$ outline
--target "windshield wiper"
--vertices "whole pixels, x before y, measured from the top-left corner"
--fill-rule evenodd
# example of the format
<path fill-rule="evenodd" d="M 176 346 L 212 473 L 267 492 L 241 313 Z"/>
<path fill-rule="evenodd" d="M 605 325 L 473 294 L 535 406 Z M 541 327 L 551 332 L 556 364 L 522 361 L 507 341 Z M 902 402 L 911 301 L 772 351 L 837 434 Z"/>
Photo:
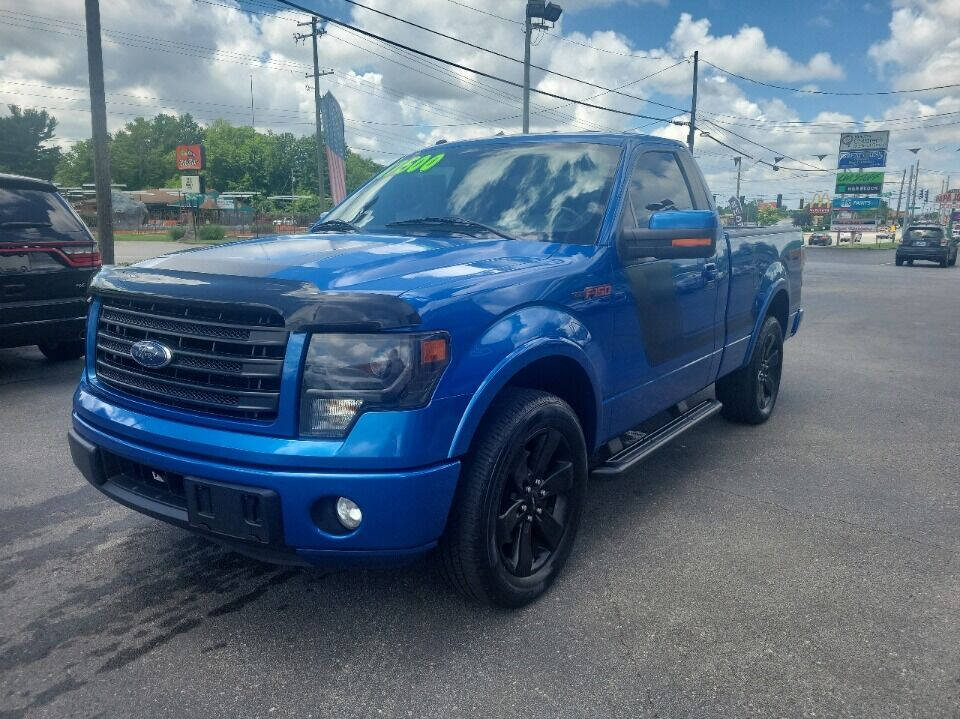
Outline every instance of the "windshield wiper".
<path fill-rule="evenodd" d="M 39 228 L 52 227 L 52 223 L 48 222 L 22 221 L 4 221 L 0 223 L 0 228 Z"/>
<path fill-rule="evenodd" d="M 387 223 L 387 227 L 442 227 L 453 228 L 459 231 L 473 230 L 475 232 L 480 231 L 493 234 L 508 240 L 515 240 L 516 238 L 488 225 L 461 217 L 423 217 L 401 220 Z"/>
<path fill-rule="evenodd" d="M 338 219 L 332 219 L 330 220 L 325 220 L 312 226 L 310 230 L 312 232 L 327 229 L 327 230 L 338 231 L 353 232 L 355 233 L 360 232 L 360 228 L 353 224 L 347 221 Z"/>

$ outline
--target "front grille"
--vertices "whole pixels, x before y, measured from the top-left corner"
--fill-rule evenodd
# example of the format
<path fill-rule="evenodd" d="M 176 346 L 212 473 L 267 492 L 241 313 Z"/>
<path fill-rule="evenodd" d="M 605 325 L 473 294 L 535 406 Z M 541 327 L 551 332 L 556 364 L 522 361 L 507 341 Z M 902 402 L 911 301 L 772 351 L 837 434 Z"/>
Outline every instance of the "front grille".
<path fill-rule="evenodd" d="M 97 329 L 96 371 L 99 380 L 114 390 L 159 404 L 211 415 L 270 422 L 277 416 L 282 369 L 288 336 L 281 316 L 273 311 L 257 308 L 222 308 L 211 304 L 185 303 L 109 297 L 103 299 Z M 173 360 L 165 368 L 153 369 L 140 365 L 130 354 L 131 345 L 145 338 L 161 342 L 173 350 Z"/>

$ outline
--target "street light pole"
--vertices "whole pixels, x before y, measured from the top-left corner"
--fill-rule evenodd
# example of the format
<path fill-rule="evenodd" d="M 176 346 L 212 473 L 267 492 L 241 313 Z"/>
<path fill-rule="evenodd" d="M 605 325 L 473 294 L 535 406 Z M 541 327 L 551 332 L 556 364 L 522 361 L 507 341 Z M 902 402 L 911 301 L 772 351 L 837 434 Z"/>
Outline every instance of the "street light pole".
<path fill-rule="evenodd" d="M 533 28 L 544 29 L 556 23 L 562 12 L 562 7 L 552 2 L 544 2 L 544 0 L 527 0 L 525 11 L 525 42 L 522 111 L 522 130 L 524 134 L 529 133 L 529 108 L 531 37 Z M 533 24 L 533 19 L 540 21 Z"/>

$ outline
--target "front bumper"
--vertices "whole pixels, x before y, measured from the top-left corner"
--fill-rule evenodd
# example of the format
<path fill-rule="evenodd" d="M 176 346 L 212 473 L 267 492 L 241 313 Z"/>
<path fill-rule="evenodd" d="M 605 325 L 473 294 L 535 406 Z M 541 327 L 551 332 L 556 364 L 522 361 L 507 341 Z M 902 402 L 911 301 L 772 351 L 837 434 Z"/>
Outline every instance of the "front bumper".
<path fill-rule="evenodd" d="M 406 561 L 431 549 L 442 534 L 459 477 L 460 463 L 455 461 L 423 468 L 382 472 L 346 472 L 240 464 L 179 453 L 112 434 L 74 414 L 69 439 L 73 460 L 89 482 L 116 501 L 143 513 L 212 538 L 236 550 L 267 561 L 298 564 L 380 564 Z M 311 511 L 318 500 L 346 495 L 362 508 L 364 520 L 354 532 L 333 535 L 315 524 Z M 151 491 L 148 478 L 138 484 L 127 474 L 152 473 L 182 478 L 184 500 L 172 500 L 162 491 Z M 141 469 L 124 473 L 114 468 L 132 462 Z M 195 496 L 214 497 L 198 503 Z"/>

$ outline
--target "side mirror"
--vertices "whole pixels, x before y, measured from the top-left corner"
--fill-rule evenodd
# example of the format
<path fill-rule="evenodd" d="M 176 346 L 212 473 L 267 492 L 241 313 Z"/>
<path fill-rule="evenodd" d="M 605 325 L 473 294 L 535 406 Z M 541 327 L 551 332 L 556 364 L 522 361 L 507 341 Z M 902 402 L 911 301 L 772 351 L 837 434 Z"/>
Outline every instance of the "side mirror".
<path fill-rule="evenodd" d="M 623 229 L 620 233 L 620 252 L 623 260 L 632 260 L 644 257 L 663 259 L 694 258 L 704 258 L 714 256 L 716 249 L 718 223 L 716 213 L 710 210 L 659 211 L 651 215 L 647 229 Z"/>

